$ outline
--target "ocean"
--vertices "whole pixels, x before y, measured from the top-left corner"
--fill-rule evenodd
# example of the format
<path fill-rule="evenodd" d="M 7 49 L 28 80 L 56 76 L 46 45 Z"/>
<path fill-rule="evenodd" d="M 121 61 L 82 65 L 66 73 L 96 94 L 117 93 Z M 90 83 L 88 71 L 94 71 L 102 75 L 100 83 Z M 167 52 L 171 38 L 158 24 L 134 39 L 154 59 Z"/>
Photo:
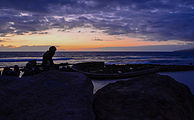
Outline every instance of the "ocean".
<path fill-rule="evenodd" d="M 152 64 L 173 65 L 183 65 L 194 64 L 194 54 L 192 53 L 170 52 L 56 52 L 55 56 L 54 57 L 54 62 L 58 64 L 61 63 L 65 63 L 67 62 L 73 64 L 83 62 L 100 61 L 104 61 L 106 65 L 107 64 Z M 18 65 L 21 67 L 26 65 L 27 61 L 36 59 L 38 63 L 41 63 L 42 55 L 45 53 L 41 52 L 0 52 L 0 68 L 2 68 L 6 66 L 11 66 Z M 194 95 L 194 86 L 193 88 L 194 82 L 194 71 L 187 71 L 186 72 L 182 72 L 162 73 L 159 74 L 169 75 L 178 81 L 188 86 L 191 90 Z M 102 81 L 92 80 L 92 81 L 94 85 L 94 93 L 99 89 L 108 84 L 114 82 L 119 81 L 117 80 L 110 80 Z"/>
<path fill-rule="evenodd" d="M 73 64 L 82 62 L 103 61 L 107 64 L 150 64 L 179 65 L 183 65 L 194 64 L 194 54 L 192 53 L 171 52 L 56 52 L 55 56 L 53 58 L 55 63 L 57 64 L 61 63 L 65 63 L 67 62 Z M 11 66 L 18 65 L 21 67 L 26 65 L 27 61 L 33 60 L 36 59 L 38 63 L 41 63 L 42 55 L 45 53 L 41 52 L 0 52 L 0 67 Z"/>

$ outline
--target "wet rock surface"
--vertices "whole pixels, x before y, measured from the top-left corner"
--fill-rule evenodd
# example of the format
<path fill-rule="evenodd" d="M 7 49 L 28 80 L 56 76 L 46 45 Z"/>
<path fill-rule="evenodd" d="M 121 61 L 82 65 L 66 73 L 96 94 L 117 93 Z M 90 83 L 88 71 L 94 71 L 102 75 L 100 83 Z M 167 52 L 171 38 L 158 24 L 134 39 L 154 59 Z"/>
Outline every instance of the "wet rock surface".
<path fill-rule="evenodd" d="M 121 81 L 114 83 L 112 83 L 97 91 L 94 97 L 94 109 L 96 116 L 97 120 L 194 120 L 194 103 L 193 96 L 190 91 L 189 88 L 168 76 L 154 74 L 150 75 L 141 77 L 126 81 Z"/>
<path fill-rule="evenodd" d="M 31 76 L 27 76 L 20 79 L 15 77 L 1 76 L 0 79 L 0 120 L 93 120 L 94 116 L 92 108 L 93 94 L 93 86 L 90 80 L 82 74 L 74 72 L 70 72 L 66 73 L 67 72 L 53 71 L 44 72 L 36 75 Z"/>

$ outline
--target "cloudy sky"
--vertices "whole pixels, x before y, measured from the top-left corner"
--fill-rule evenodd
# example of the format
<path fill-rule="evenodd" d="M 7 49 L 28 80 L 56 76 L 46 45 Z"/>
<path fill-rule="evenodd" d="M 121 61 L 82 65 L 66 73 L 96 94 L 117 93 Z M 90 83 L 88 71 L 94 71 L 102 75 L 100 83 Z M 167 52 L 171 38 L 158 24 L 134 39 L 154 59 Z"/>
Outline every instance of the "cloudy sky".
<path fill-rule="evenodd" d="M 105 50 L 112 51 L 131 51 L 171 51 L 181 49 L 185 49 L 194 47 L 194 0 L 0 0 L 0 51 L 11 51 L 15 50 L 22 51 L 20 50 L 29 51 L 43 51 L 49 47 L 47 46 L 56 45 L 58 49 L 63 50 L 78 51 L 76 50 L 90 51 L 94 50 L 101 51 Z"/>

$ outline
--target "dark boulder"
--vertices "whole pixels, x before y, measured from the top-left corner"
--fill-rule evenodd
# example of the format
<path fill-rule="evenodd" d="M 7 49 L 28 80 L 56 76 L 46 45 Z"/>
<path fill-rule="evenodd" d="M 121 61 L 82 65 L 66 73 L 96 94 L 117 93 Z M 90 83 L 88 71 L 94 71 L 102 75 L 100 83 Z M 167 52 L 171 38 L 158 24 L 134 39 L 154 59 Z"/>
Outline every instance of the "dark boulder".
<path fill-rule="evenodd" d="M 93 94 L 93 87 L 92 82 L 88 79 L 83 74 L 70 72 L 66 73 L 67 72 L 53 71 L 48 71 L 32 76 L 27 76 L 20 79 L 15 77 L 10 77 L 4 76 L 0 77 L 0 120 L 94 120 L 94 115 L 92 110 Z"/>
<path fill-rule="evenodd" d="M 94 111 L 96 115 L 97 120 L 194 120 L 194 108 L 193 97 L 188 87 L 180 83 L 168 76 L 155 74 L 141 77 L 126 81 L 119 81 L 115 83 L 110 84 L 101 89 L 97 91 L 94 97 Z"/>

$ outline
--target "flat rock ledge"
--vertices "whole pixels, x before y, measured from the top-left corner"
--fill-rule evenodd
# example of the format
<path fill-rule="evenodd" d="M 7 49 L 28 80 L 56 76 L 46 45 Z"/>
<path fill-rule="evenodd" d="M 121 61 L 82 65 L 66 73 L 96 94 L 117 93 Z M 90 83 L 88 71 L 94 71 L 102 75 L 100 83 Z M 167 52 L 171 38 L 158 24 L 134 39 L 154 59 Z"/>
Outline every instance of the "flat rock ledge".
<path fill-rule="evenodd" d="M 126 81 L 119 81 L 115 83 L 110 84 L 101 89 L 97 91 L 94 97 L 94 109 L 96 116 L 96 120 L 194 120 L 194 102 L 192 94 L 187 86 L 183 85 L 184 84 L 179 83 L 170 77 L 168 76 L 153 74 L 154 75 L 149 75 L 141 77 Z"/>
<path fill-rule="evenodd" d="M 91 81 L 87 77 L 82 74 L 74 72 L 68 72 L 52 71 L 48 71 L 32 76 L 27 76 L 20 79 L 13 77 L 0 77 L 0 120 L 94 120 L 94 116 L 92 108 L 93 96 L 93 86 Z"/>

